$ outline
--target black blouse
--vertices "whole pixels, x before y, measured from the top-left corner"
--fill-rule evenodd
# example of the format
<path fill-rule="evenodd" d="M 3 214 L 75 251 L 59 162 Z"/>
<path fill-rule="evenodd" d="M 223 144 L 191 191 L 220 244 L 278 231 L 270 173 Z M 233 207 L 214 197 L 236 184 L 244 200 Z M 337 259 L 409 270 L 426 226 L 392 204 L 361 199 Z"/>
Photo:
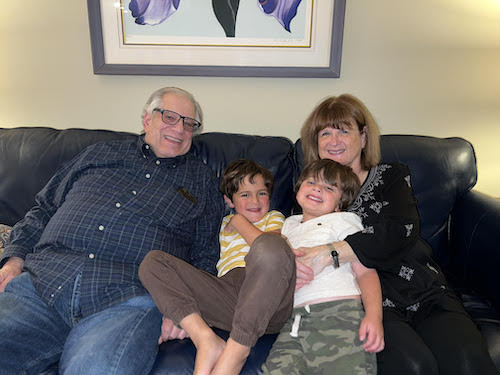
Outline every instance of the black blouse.
<path fill-rule="evenodd" d="M 379 164 L 371 169 L 355 201 L 348 210 L 360 216 L 364 226 L 364 230 L 349 236 L 345 239 L 352 248 L 359 259 L 366 267 L 375 268 L 378 272 L 382 288 L 384 308 L 395 308 L 401 311 L 418 311 L 426 302 L 430 302 L 443 295 L 447 288 L 445 278 L 440 268 L 432 257 L 432 249 L 422 238 L 420 234 L 419 217 L 415 198 L 412 191 L 409 171 L 406 166 L 398 164 Z"/>

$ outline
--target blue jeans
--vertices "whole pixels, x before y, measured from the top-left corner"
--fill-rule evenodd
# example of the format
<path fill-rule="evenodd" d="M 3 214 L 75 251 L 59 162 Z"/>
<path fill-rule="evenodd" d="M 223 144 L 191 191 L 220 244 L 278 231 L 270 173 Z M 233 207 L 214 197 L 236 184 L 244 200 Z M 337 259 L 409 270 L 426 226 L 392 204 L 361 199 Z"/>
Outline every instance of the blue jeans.
<path fill-rule="evenodd" d="M 0 293 L 0 373 L 5 374 L 38 374 L 59 360 L 59 374 L 131 374 L 148 374 L 154 363 L 158 347 L 157 342 L 161 328 L 161 315 L 150 296 L 139 296 L 79 320 L 79 276 L 73 285 L 63 291 L 53 308 L 49 307 L 38 295 L 34 288 L 29 273 L 23 273 L 8 284 L 4 293 Z"/>

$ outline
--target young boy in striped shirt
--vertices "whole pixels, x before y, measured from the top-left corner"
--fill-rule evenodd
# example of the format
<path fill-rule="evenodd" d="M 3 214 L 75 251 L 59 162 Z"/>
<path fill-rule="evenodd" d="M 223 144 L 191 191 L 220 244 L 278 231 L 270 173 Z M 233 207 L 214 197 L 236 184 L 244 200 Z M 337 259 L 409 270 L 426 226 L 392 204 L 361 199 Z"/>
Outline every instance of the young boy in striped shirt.
<path fill-rule="evenodd" d="M 165 252 L 153 251 L 148 254 L 141 265 L 139 273 L 142 282 L 165 317 L 177 324 L 190 336 L 197 349 L 194 374 L 239 374 L 252 348 L 261 334 L 278 332 L 291 314 L 295 284 L 295 262 L 293 254 L 286 242 L 279 234 L 285 218 L 279 211 L 269 211 L 274 177 L 268 170 L 251 160 L 237 160 L 229 164 L 223 174 L 220 187 L 227 205 L 236 212 L 223 218 L 219 236 L 221 249 L 217 278 Z M 211 325 L 231 332 L 227 343 L 214 333 Z"/>

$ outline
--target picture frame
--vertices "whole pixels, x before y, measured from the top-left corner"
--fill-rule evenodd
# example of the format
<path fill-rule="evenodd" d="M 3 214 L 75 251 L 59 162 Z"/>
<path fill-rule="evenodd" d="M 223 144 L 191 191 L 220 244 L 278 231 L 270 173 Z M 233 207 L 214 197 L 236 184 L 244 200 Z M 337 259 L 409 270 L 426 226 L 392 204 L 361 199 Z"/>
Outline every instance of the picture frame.
<path fill-rule="evenodd" d="M 309 78 L 338 78 L 340 73 L 346 0 L 316 0 L 314 5 L 320 8 L 318 12 L 322 18 L 317 20 L 311 33 L 311 48 L 248 48 L 244 46 L 219 46 L 217 52 L 212 52 L 205 46 L 184 47 L 145 44 L 128 46 L 123 43 L 123 23 L 110 7 L 118 4 L 109 0 L 87 0 L 93 69 L 94 74 L 113 75 L 146 75 L 191 76 L 250 77 L 286 77 Z M 196 59 L 196 65 L 191 58 L 185 61 L 165 62 L 157 63 L 152 56 L 163 54 L 182 57 L 186 50 L 189 56 L 199 53 L 201 57 Z M 224 53 L 235 54 L 239 57 L 237 63 L 228 62 L 221 65 L 220 61 L 214 63 L 210 61 L 210 54 L 214 57 Z M 283 61 L 283 65 L 273 65 L 269 63 L 270 59 L 279 63 Z M 247 56 L 249 61 L 257 62 L 256 64 L 245 63 Z M 263 64 L 258 62 L 263 56 Z M 124 0 L 119 3 L 123 7 Z M 294 65 L 295 58 L 298 63 Z"/>

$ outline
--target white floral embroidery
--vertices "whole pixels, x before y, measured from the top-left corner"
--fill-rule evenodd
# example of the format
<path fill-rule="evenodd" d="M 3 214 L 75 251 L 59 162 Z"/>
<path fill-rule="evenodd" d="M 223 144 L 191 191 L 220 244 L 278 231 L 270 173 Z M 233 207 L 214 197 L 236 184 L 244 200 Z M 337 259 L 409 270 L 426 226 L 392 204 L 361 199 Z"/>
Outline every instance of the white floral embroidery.
<path fill-rule="evenodd" d="M 414 304 L 407 307 L 406 310 L 412 311 L 414 312 L 418 311 L 419 307 L 420 307 L 420 303 L 418 302 Z"/>
<path fill-rule="evenodd" d="M 426 266 L 437 274 L 439 274 L 439 271 L 434 267 L 427 262 L 426 265 Z"/>
<path fill-rule="evenodd" d="M 406 181 L 409 187 L 411 188 L 411 179 L 409 174 L 408 176 L 407 176 L 404 178 Z"/>
<path fill-rule="evenodd" d="M 379 214 L 382 207 L 382 203 L 378 202 L 374 202 L 374 203 L 370 205 L 370 208 L 374 211 Z"/>
<path fill-rule="evenodd" d="M 395 307 L 395 305 L 389 298 L 385 298 L 385 300 L 383 302 L 382 306 L 385 307 Z"/>
<path fill-rule="evenodd" d="M 364 218 L 368 217 L 368 214 L 366 212 L 364 207 L 360 207 L 357 212 L 356 212 L 359 217 Z"/>
<path fill-rule="evenodd" d="M 370 208 L 374 211 L 379 214 L 382 208 L 383 207 L 388 205 L 389 203 L 386 201 L 382 201 L 384 202 L 374 202 L 371 206 L 370 204 Z"/>
<path fill-rule="evenodd" d="M 369 226 L 365 227 L 362 231 L 362 233 L 369 234 L 374 234 L 374 227 L 372 226 Z"/>
<path fill-rule="evenodd" d="M 409 281 L 411 281 L 412 278 L 415 271 L 412 268 L 402 265 L 400 270 L 399 272 L 399 276 Z"/>
<path fill-rule="evenodd" d="M 406 236 L 407 237 L 409 237 L 411 234 L 413 228 L 413 224 L 406 224 L 405 227 L 407 231 Z"/>
<path fill-rule="evenodd" d="M 371 168 L 368 175 L 366 180 L 363 185 L 355 201 L 350 208 L 349 211 L 355 213 L 362 218 L 368 217 L 362 206 L 363 202 L 375 201 L 375 197 L 374 192 L 375 188 L 379 186 L 385 184 L 382 178 L 382 174 L 393 166 L 386 164 L 380 164 Z"/>

